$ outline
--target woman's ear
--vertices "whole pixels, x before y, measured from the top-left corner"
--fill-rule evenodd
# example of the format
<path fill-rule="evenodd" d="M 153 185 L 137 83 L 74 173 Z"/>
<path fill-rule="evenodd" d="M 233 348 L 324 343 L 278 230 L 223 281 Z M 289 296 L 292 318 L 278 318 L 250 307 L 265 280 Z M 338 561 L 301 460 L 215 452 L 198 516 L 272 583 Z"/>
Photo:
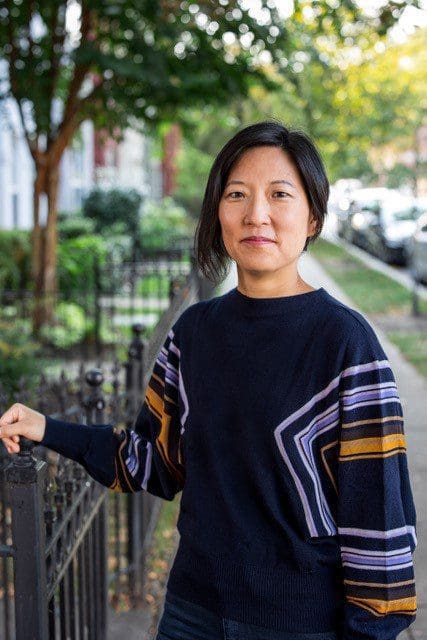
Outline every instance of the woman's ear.
<path fill-rule="evenodd" d="M 314 215 L 315 214 L 310 213 L 310 216 L 308 224 L 308 231 L 307 236 L 310 237 L 314 235 L 315 235 L 318 226 L 317 219 Z"/>

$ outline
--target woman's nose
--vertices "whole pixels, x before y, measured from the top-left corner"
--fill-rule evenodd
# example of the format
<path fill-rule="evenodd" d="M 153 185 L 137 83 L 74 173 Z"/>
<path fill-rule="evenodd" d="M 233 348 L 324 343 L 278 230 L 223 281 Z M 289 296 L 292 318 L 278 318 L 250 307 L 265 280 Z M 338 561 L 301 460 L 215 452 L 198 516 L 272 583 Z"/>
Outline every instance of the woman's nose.
<path fill-rule="evenodd" d="M 269 221 L 270 211 L 270 206 L 268 200 L 265 196 L 261 195 L 262 196 L 254 196 L 248 203 L 245 213 L 244 220 L 246 223 L 259 224 L 264 223 Z"/>

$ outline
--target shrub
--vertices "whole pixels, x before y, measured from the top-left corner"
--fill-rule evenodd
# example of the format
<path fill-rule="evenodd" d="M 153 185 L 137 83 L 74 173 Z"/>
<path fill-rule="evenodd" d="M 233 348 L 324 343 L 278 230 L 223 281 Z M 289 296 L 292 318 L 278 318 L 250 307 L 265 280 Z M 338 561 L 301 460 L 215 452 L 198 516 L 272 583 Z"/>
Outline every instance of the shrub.
<path fill-rule="evenodd" d="M 33 384 L 40 374 L 40 363 L 38 358 L 40 355 L 40 346 L 29 338 L 31 331 L 30 320 L 19 320 L 15 319 L 12 323 L 2 319 L 0 322 L 0 381 L 8 397 L 14 392 L 18 391 L 20 378 L 24 376 L 29 383 Z"/>
<path fill-rule="evenodd" d="M 80 236 L 60 243 L 58 247 L 58 265 L 59 287 L 62 294 L 67 296 L 75 294 L 79 291 L 83 295 L 94 290 L 95 286 L 95 265 L 97 262 L 101 269 L 107 258 L 107 247 L 104 239 L 97 235 L 91 235 L 87 236 Z"/>
<path fill-rule="evenodd" d="M 86 218 L 80 215 L 70 215 L 61 219 L 60 220 L 58 226 L 59 237 L 60 241 L 75 238 L 86 235 L 93 235 L 95 231 L 95 221 L 89 218 Z"/>
<path fill-rule="evenodd" d="M 46 325 L 41 328 L 40 335 L 41 339 L 46 343 L 55 347 L 65 349 L 73 345 L 82 341 L 86 332 L 86 316 L 84 310 L 78 304 L 70 302 L 59 302 L 55 310 L 56 321 L 54 325 Z"/>
<path fill-rule="evenodd" d="M 97 232 L 101 232 L 117 223 L 122 223 L 127 232 L 133 234 L 137 228 L 142 197 L 135 189 L 117 189 L 105 190 L 97 188 L 90 192 L 83 202 L 83 210 L 84 216 L 94 220 Z"/>
<path fill-rule="evenodd" d="M 140 242 L 144 253 L 149 253 L 173 248 L 185 238 L 192 240 L 194 235 L 195 221 L 188 216 L 185 209 L 176 204 L 172 198 L 167 196 L 161 202 L 153 201 L 146 204 L 140 222 L 139 228 L 140 236 Z"/>
<path fill-rule="evenodd" d="M 31 272 L 31 232 L 26 230 L 0 230 L 0 289 L 17 289 L 30 288 Z"/>
<path fill-rule="evenodd" d="M 131 261 L 133 249 L 133 237 L 128 233 L 121 230 L 117 227 L 111 227 L 102 231 L 101 237 L 103 238 L 109 258 L 114 262 L 122 263 L 123 262 Z"/>

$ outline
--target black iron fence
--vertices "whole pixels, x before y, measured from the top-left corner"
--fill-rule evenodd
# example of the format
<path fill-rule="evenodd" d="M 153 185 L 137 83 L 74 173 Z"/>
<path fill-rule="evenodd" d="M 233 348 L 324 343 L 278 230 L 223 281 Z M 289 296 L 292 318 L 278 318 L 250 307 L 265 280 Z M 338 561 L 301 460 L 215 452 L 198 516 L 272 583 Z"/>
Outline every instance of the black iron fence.
<path fill-rule="evenodd" d="M 132 323 L 141 322 L 150 328 L 154 327 L 162 313 L 168 308 L 170 300 L 186 278 L 193 267 L 195 257 L 188 247 L 148 256 L 141 256 L 139 262 L 119 262 L 111 260 L 101 263 L 95 256 L 87 273 L 79 273 L 75 280 L 69 278 L 54 297 L 36 301 L 32 290 L 1 290 L 0 295 L 0 329 L 5 332 L 5 323 L 12 323 L 18 332 L 32 335 L 32 320 L 36 304 L 54 307 L 52 322 L 43 328 L 37 338 L 45 356 L 52 357 L 65 356 L 86 359 L 94 357 L 114 357 L 117 353 L 117 347 L 130 337 Z"/>
<path fill-rule="evenodd" d="M 0 638 L 7 640 L 104 640 L 107 633 L 109 604 L 113 606 L 126 594 L 132 607 L 143 601 L 144 561 L 161 500 L 143 491 L 133 494 L 120 494 L 112 492 L 93 480 L 80 465 L 28 440 L 21 438 L 21 453 L 10 456 L 0 443 Z M 121 364 L 117 361 L 88 370 L 81 366 L 77 376 L 71 377 L 63 372 L 58 381 L 49 381 L 42 374 L 37 388 L 31 391 L 23 387 L 14 398 L 48 415 L 87 424 L 112 423 L 130 427 L 133 423 L 156 356 L 170 327 L 182 311 L 200 297 L 201 280 L 193 269 L 171 298 L 169 306 L 146 342 L 142 340 L 143 327 L 141 323 L 134 324 L 126 362 Z M 0 411 L 5 410 L 4 399 L 0 393 Z"/>

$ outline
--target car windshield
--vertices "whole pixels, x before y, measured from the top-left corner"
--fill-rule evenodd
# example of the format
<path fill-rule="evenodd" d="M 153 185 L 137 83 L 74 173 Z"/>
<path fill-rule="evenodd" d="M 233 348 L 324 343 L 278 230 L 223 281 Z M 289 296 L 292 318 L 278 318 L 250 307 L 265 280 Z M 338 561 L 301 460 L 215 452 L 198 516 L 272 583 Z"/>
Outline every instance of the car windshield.
<path fill-rule="evenodd" d="M 404 204 L 394 203 L 388 203 L 385 205 L 383 205 L 382 212 L 383 219 L 387 222 L 396 222 L 410 220 L 415 220 L 418 216 L 414 206 L 408 203 Z"/>
<path fill-rule="evenodd" d="M 376 200 L 367 200 L 365 201 L 360 201 L 358 204 L 361 210 L 364 211 L 379 211 L 380 205 L 380 201 Z"/>

